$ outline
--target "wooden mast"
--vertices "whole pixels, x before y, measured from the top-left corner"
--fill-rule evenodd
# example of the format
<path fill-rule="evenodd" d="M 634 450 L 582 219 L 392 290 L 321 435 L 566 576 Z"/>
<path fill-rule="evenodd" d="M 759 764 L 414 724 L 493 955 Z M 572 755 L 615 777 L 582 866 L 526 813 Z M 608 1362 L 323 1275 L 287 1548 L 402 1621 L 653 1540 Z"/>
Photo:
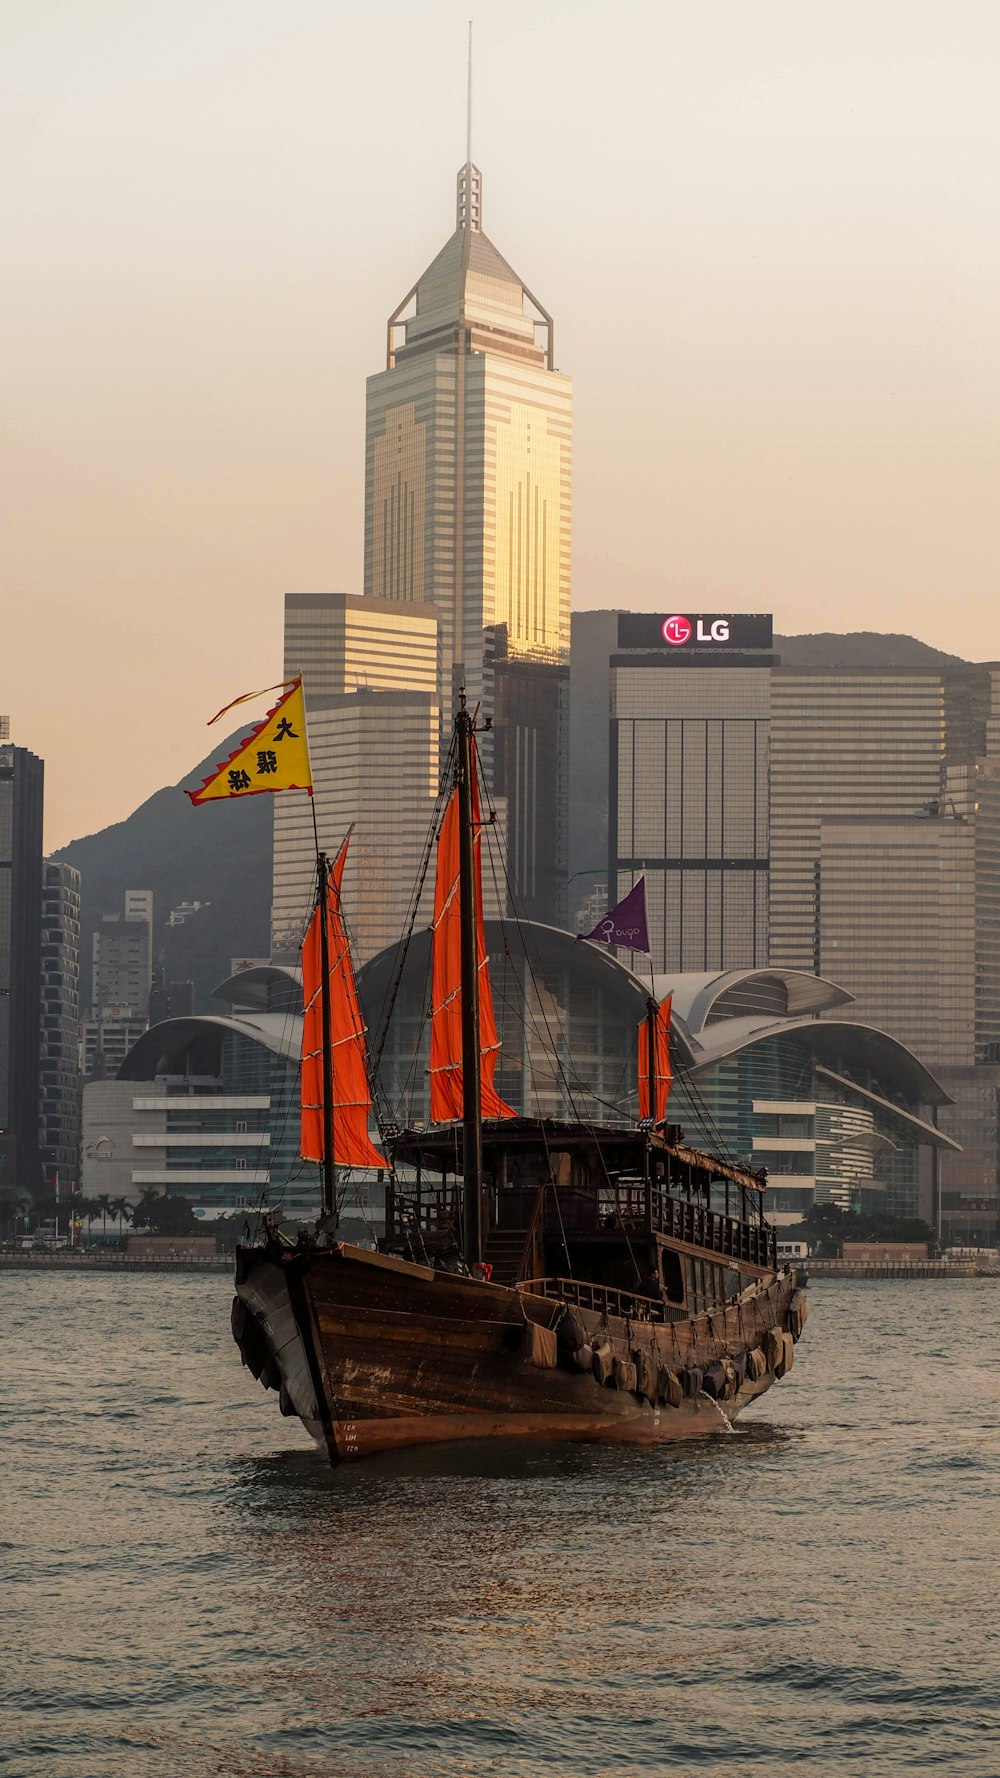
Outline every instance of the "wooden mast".
<path fill-rule="evenodd" d="M 657 1121 L 657 1061 L 656 1044 L 658 1004 L 651 994 L 647 999 L 646 1017 L 647 1033 L 647 1061 L 649 1118 L 655 1128 Z"/>
<path fill-rule="evenodd" d="M 456 743 L 456 783 L 458 791 L 459 834 L 459 895 L 461 946 L 462 1068 L 463 1090 L 463 1211 L 465 1258 L 470 1268 L 483 1262 L 482 1120 L 478 956 L 478 910 L 476 900 L 475 838 L 473 811 L 473 718 L 467 709 L 464 688 L 460 693 L 460 707 L 455 719 Z"/>
<path fill-rule="evenodd" d="M 323 1127 L 323 1225 L 328 1229 L 337 1227 L 336 1168 L 334 1158 L 332 1071 L 332 1034 L 328 916 L 329 878 L 329 864 L 325 853 L 317 851 L 318 903 L 320 919 L 322 1061 L 321 1079 Z"/>

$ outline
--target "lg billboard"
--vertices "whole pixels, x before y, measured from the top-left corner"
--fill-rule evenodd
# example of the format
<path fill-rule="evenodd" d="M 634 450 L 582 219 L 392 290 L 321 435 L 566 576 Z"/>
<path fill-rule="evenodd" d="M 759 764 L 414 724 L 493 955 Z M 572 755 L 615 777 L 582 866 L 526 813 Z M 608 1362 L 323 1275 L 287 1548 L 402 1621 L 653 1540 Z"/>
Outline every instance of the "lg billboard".
<path fill-rule="evenodd" d="M 618 620 L 618 647 L 626 649 L 710 649 L 767 650 L 772 647 L 773 635 L 772 616 L 757 614 L 684 614 L 667 612 L 662 614 L 644 613 L 620 613 Z"/>

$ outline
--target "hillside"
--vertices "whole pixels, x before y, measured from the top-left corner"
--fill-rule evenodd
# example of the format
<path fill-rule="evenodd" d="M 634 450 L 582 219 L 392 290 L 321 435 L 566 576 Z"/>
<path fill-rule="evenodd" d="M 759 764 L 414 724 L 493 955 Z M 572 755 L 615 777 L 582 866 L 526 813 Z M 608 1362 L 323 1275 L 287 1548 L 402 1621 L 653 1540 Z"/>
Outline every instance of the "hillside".
<path fill-rule="evenodd" d="M 794 636 L 774 636 L 774 648 L 783 666 L 831 670 L 880 670 L 898 668 L 920 671 L 935 670 L 967 664 L 962 658 L 936 649 L 915 638 L 903 634 L 868 632 L 837 633 L 820 632 Z"/>
<path fill-rule="evenodd" d="M 92 935 L 103 913 L 121 910 L 125 888 L 151 889 L 154 896 L 154 959 L 163 963 L 167 979 L 194 980 L 197 1011 L 219 1010 L 210 998 L 212 988 L 229 973 L 230 959 L 238 955 L 268 955 L 270 940 L 272 798 L 254 795 L 237 807 L 227 800 L 196 809 L 182 791 L 196 787 L 246 733 L 245 728 L 214 746 L 212 752 L 177 785 L 160 789 L 124 821 L 72 842 L 54 855 L 80 869 L 82 882 L 81 941 L 81 998 L 88 1003 Z M 167 926 L 170 910 L 183 901 L 208 902 L 182 926 Z"/>

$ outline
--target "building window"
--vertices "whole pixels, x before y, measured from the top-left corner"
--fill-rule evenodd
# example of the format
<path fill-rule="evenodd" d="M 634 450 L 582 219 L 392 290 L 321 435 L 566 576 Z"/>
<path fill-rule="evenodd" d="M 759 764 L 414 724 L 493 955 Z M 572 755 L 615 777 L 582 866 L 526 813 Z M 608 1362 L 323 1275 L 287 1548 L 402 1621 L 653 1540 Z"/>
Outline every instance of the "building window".
<path fill-rule="evenodd" d="M 235 1130 L 237 1134 L 248 1132 L 248 1120 L 237 1120 L 235 1124 Z"/>

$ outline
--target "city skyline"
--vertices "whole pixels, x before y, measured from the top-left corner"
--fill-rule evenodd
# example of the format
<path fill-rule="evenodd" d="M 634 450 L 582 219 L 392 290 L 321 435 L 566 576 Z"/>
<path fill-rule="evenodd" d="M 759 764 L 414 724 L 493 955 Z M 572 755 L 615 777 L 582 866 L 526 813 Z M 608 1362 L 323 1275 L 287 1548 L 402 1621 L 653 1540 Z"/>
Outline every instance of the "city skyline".
<path fill-rule="evenodd" d="M 478 15 L 473 154 L 489 182 L 490 229 L 560 320 L 556 362 L 572 370 L 577 394 L 575 605 L 775 611 L 777 629 L 902 629 L 966 657 L 1000 656 L 1000 618 L 993 614 L 991 442 L 1000 405 L 1000 353 L 990 322 L 1000 266 L 990 223 L 1000 130 L 988 71 L 1000 45 L 1000 18 L 970 4 L 936 20 L 886 0 L 839 14 L 836 40 L 787 4 L 749 20 L 734 3 L 709 20 L 668 9 L 544 6 L 522 21 L 491 5 Z M 5 197 L 12 270 L 0 302 L 18 352 L 9 377 L 6 428 L 8 652 L 15 737 L 49 760 L 47 850 L 124 816 L 158 785 L 177 780 L 205 748 L 204 718 L 237 683 L 267 682 L 279 657 L 285 592 L 361 591 L 363 378 L 381 354 L 386 299 L 440 244 L 464 132 L 465 21 L 442 3 L 413 16 L 384 4 L 336 21 L 307 4 L 290 26 L 226 6 L 129 21 L 102 3 L 82 21 L 16 12 L 8 46 L 14 99 L 3 132 L 19 173 Z M 93 734 L 114 736 L 114 765 L 80 775 L 78 745 Z M 378 66 L 382 125 L 372 131 L 368 66 Z"/>

